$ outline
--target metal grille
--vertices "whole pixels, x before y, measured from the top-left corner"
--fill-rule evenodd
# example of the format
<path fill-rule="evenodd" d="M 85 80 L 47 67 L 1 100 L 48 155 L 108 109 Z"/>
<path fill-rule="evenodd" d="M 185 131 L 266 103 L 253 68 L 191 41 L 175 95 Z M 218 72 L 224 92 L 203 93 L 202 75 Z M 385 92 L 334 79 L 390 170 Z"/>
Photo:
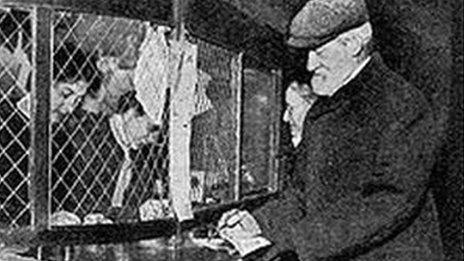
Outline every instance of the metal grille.
<path fill-rule="evenodd" d="M 33 15 L 31 11 L 9 8 L 0 6 L 0 228 L 13 229 L 31 225 L 30 205 L 28 193 L 30 183 L 29 174 L 30 126 L 28 97 L 31 90 L 30 79 L 33 69 L 31 61 L 34 46 L 31 31 Z"/>
<path fill-rule="evenodd" d="M 87 215 L 98 213 L 115 222 L 130 222 L 138 220 L 140 206 L 149 199 L 163 199 L 167 197 L 168 153 L 169 89 L 161 90 L 158 102 L 161 106 L 160 118 L 157 122 L 150 119 L 138 98 L 134 82 L 147 81 L 151 79 L 135 79 L 138 61 L 144 54 L 140 52 L 147 30 L 154 27 L 140 21 L 102 16 L 56 12 L 53 17 L 53 77 L 51 118 L 52 142 L 51 205 L 51 215 L 63 211 L 77 215 L 82 222 Z"/>
<path fill-rule="evenodd" d="M 51 69 L 50 148 L 48 206 L 51 226 L 135 221 L 160 218 L 159 213 L 141 213 L 155 211 L 160 202 L 165 207 L 169 198 L 168 179 L 169 163 L 170 84 L 169 71 L 172 67 L 172 50 L 166 38 L 169 29 L 142 21 L 86 14 L 52 11 Z M 242 126 L 255 124 L 253 108 L 256 104 L 247 102 L 265 97 L 271 104 L 273 87 L 267 75 L 261 84 L 265 93 L 242 92 L 242 56 L 202 40 L 195 39 L 198 79 L 195 91 L 195 104 L 191 126 L 190 167 L 193 205 L 205 206 L 230 202 L 241 198 L 241 187 L 245 187 L 245 193 L 258 191 L 271 182 L 267 174 L 273 166 L 263 163 L 273 157 L 266 153 L 273 148 L 266 139 L 262 155 L 240 150 L 247 146 L 253 152 L 255 142 L 240 136 L 243 131 L 261 131 L 263 138 L 272 140 L 271 125 L 251 127 Z M 0 9 L 2 63 L 0 69 L 1 88 L 0 97 L 1 112 L 0 191 L 0 224 L 15 227 L 30 224 L 28 192 L 30 185 L 28 169 L 30 145 L 29 111 L 31 91 L 29 76 L 34 72 L 31 63 L 36 39 L 32 39 L 31 25 L 33 21 L 29 12 Z M 262 176 L 256 187 L 247 188 L 241 183 L 248 182 L 240 177 L 239 166 L 241 162 L 247 166 L 241 173 L 245 178 L 247 170 Z M 248 110 L 243 116 L 240 109 Z M 171 211 L 163 209 L 166 215 Z M 250 119 L 241 119 L 244 115 Z"/>
<path fill-rule="evenodd" d="M 231 185 L 237 173 L 237 145 L 238 141 L 237 132 L 238 120 L 237 107 L 238 87 L 234 83 L 232 65 L 234 53 L 220 47 L 198 40 L 198 65 L 199 79 L 197 87 L 196 114 L 192 119 L 191 160 L 191 168 L 193 187 L 198 186 L 197 194 L 194 198 L 194 202 L 200 205 L 215 203 L 223 203 L 235 198 L 234 189 Z"/>

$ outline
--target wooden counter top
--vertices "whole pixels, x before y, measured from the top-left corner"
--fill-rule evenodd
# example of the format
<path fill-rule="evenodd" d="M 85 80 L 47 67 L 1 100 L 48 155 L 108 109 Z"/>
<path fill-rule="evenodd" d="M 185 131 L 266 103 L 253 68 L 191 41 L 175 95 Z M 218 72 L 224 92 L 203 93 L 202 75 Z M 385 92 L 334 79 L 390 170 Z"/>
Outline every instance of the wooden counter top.
<path fill-rule="evenodd" d="M 154 260 L 161 261 L 238 261 L 240 257 L 232 257 L 225 251 L 218 252 L 196 246 L 190 243 L 184 244 L 175 249 L 176 250 L 165 247 L 165 243 L 159 240 L 155 240 L 153 241 L 145 241 L 122 245 L 103 245 L 77 246 L 67 250 L 68 251 L 72 261 L 86 261 L 90 260 L 101 261 L 150 261 Z M 60 251 L 61 258 L 56 258 L 59 260 L 64 260 L 64 251 Z"/>

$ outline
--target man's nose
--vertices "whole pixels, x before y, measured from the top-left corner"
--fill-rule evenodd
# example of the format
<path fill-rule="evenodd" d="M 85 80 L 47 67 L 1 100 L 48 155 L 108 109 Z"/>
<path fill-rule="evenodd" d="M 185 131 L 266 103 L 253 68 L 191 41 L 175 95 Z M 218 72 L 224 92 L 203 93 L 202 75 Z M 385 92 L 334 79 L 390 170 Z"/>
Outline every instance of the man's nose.
<path fill-rule="evenodd" d="M 287 123 L 291 122 L 290 121 L 290 114 L 288 110 L 289 109 L 285 110 L 283 117 L 283 121 Z"/>
<path fill-rule="evenodd" d="M 317 54 L 313 51 L 309 51 L 308 56 L 307 63 L 306 67 L 309 72 L 311 72 L 313 71 L 317 68 L 319 64 Z"/>

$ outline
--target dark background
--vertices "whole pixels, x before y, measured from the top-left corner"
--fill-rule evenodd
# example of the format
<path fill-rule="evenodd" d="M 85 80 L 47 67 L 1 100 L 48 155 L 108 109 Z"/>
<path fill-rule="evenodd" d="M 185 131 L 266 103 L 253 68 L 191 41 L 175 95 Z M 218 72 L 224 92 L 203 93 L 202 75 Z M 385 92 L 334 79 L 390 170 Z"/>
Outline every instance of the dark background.
<path fill-rule="evenodd" d="M 434 107 L 437 117 L 437 122 L 441 128 L 441 143 L 437 150 L 437 160 L 433 174 L 432 185 L 439 213 L 441 229 L 447 260 L 463 260 L 463 209 L 462 205 L 464 160 L 463 151 L 463 78 L 462 1 L 435 1 L 431 0 L 423 1 L 411 1 L 385 1 L 384 7 L 377 1 L 375 8 L 371 6 L 374 24 L 380 47 L 384 47 L 382 53 L 388 64 L 422 90 Z"/>

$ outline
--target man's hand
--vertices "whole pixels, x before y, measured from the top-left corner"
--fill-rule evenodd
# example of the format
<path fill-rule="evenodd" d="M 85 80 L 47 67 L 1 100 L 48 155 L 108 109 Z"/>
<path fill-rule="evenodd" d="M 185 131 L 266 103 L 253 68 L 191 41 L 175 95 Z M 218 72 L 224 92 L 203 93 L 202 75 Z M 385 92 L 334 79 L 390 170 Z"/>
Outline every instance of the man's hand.
<path fill-rule="evenodd" d="M 260 236 L 262 232 L 255 218 L 247 211 L 242 211 L 235 209 L 223 214 L 218 224 L 218 230 L 221 237 L 229 241 L 239 252 L 243 256 L 253 252 L 256 250 L 271 244 L 271 242 Z"/>
<path fill-rule="evenodd" d="M 231 238 L 237 238 L 241 239 L 252 238 L 261 234 L 262 232 L 257 222 L 251 214 L 247 211 L 242 211 L 235 209 L 222 214 L 223 215 L 219 221 L 218 226 L 219 233 L 224 239 Z"/>

